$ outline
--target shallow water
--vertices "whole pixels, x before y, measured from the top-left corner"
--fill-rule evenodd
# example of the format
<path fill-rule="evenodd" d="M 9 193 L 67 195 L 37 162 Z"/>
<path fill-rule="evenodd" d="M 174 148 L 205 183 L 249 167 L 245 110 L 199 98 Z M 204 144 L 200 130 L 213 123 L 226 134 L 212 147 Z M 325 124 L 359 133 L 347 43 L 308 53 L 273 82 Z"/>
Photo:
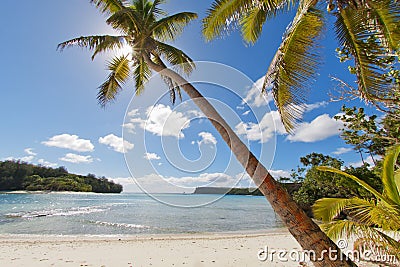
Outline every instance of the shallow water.
<path fill-rule="evenodd" d="M 127 193 L 117 194 L 85 194 L 51 193 L 49 194 L 0 194 L 0 234 L 24 234 L 75 235 L 114 235 L 147 234 L 169 234 L 192 233 L 219 232 L 265 230 L 276 228 L 283 226 L 264 197 L 248 196 L 226 196 L 210 204 L 194 208 L 186 208 L 170 206 L 155 200 L 147 195 Z M 172 203 L 205 203 L 210 196 L 201 195 L 164 194 L 155 196 Z"/>

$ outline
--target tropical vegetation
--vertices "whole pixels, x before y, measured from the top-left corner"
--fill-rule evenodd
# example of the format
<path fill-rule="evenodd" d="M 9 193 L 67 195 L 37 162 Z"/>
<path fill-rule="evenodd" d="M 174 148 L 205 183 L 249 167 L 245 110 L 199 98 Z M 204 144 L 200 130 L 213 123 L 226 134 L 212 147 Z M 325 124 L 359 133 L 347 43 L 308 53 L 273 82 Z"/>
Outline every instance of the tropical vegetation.
<path fill-rule="evenodd" d="M 12 191 L 16 190 L 39 191 L 68 191 L 85 192 L 108 193 L 120 193 L 123 189 L 121 185 L 117 184 L 112 181 L 104 177 L 98 178 L 93 174 L 89 174 L 85 176 L 81 175 L 71 174 L 63 167 L 53 168 L 35 165 L 24 162 L 7 160 L 8 161 L 0 161 L 0 191 Z"/>
<path fill-rule="evenodd" d="M 79 37 L 59 44 L 58 48 L 62 50 L 67 47 L 74 46 L 86 47 L 94 51 L 93 57 L 102 52 L 118 49 L 125 45 L 132 47 L 132 54 L 116 57 L 108 62 L 109 75 L 106 80 L 99 88 L 98 99 L 101 106 L 115 99 L 117 94 L 122 88 L 123 84 L 132 76 L 135 82 L 136 93 L 141 94 L 144 89 L 144 85 L 151 75 L 151 70 L 159 73 L 164 79 L 171 93 L 171 101 L 175 101 L 176 95 L 180 96 L 182 88 L 200 109 L 220 134 L 238 160 L 281 218 L 292 234 L 304 249 L 312 249 L 318 254 L 326 257 L 314 264 L 318 266 L 354 266 L 346 257 L 341 261 L 335 263 L 322 253 L 330 248 L 338 249 L 335 243 L 329 239 L 292 199 L 285 189 L 270 175 L 268 171 L 257 159 L 207 100 L 179 73 L 190 74 L 194 67 L 193 61 L 182 51 L 166 43 L 174 40 L 188 23 L 197 17 L 195 13 L 185 12 L 169 15 L 159 7 L 164 1 L 158 0 L 151 2 L 147 0 L 134 0 L 130 3 L 123 0 L 90 0 L 100 11 L 109 17 L 105 21 L 121 35 L 113 35 Z"/>
<path fill-rule="evenodd" d="M 316 168 L 321 171 L 335 173 L 355 182 L 362 188 L 370 193 L 370 197 L 334 198 L 324 198 L 316 201 L 313 207 L 314 216 L 324 222 L 322 227 L 329 237 L 335 239 L 355 237 L 362 238 L 363 242 L 367 244 L 373 244 L 378 247 L 388 255 L 393 255 L 400 261 L 400 242 L 395 239 L 398 235 L 400 230 L 400 170 L 395 166 L 400 152 L 400 146 L 396 146 L 388 151 L 383 162 L 383 166 L 381 175 L 381 179 L 383 190 L 376 190 L 372 185 L 361 179 L 355 176 L 342 171 L 339 169 L 327 166 L 321 166 Z"/>
<path fill-rule="evenodd" d="M 250 44 L 255 43 L 262 33 L 262 29 L 267 20 L 275 17 L 284 12 L 292 12 L 293 9 L 297 9 L 294 17 L 284 33 L 282 42 L 270 64 L 266 73 L 263 89 L 270 88 L 284 124 L 288 132 L 292 132 L 301 118 L 303 112 L 301 107 L 304 102 L 311 83 L 317 74 L 317 69 L 321 66 L 320 41 L 323 35 L 329 13 L 333 15 L 335 20 L 334 26 L 341 62 L 347 61 L 352 62 L 349 68 L 351 72 L 356 75 L 357 87 L 353 91 L 356 96 L 372 103 L 383 103 L 389 108 L 398 103 L 399 95 L 399 83 L 398 56 L 400 41 L 400 2 L 393 0 L 332 0 L 326 1 L 306 0 L 215 0 L 208 12 L 207 16 L 204 20 L 203 34 L 208 41 L 239 27 L 244 40 Z M 328 11 L 324 12 L 321 8 L 326 2 Z M 354 87 L 345 87 L 348 91 Z"/>

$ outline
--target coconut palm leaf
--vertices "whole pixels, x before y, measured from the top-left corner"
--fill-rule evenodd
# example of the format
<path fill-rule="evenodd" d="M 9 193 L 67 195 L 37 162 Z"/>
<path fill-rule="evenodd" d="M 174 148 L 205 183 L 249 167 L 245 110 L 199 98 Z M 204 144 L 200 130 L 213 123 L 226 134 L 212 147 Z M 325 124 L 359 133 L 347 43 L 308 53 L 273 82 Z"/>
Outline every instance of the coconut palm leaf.
<path fill-rule="evenodd" d="M 215 37 L 220 36 L 225 32 L 229 31 L 229 29 L 232 25 L 239 17 L 240 13 L 245 13 L 249 11 L 253 6 L 253 0 L 217 0 L 212 3 L 210 10 L 209 8 L 206 16 L 203 20 L 203 34 L 208 41 L 215 38 Z"/>
<path fill-rule="evenodd" d="M 151 76 L 151 71 L 148 65 L 141 56 L 140 58 L 135 61 L 133 73 L 133 77 L 135 82 L 135 86 L 136 94 L 139 95 L 144 91 L 144 86 L 147 82 Z"/>
<path fill-rule="evenodd" d="M 113 28 L 123 32 L 128 35 L 131 35 L 132 33 L 139 32 L 143 31 L 145 26 L 142 20 L 135 11 L 135 9 L 131 8 L 122 8 L 111 15 L 106 21 L 106 23 L 113 27 Z"/>
<path fill-rule="evenodd" d="M 126 82 L 126 80 L 130 77 L 130 73 L 129 60 L 127 55 L 125 56 L 116 57 L 109 62 L 107 67 L 111 72 L 105 82 L 99 87 L 99 91 L 97 97 L 100 105 L 104 107 L 108 101 L 114 100 L 117 94 L 122 88 L 122 84 Z"/>
<path fill-rule="evenodd" d="M 379 55 L 385 55 L 386 53 L 384 47 L 378 43 L 374 42 L 368 42 L 372 32 L 373 33 L 378 34 L 373 26 L 368 21 L 368 10 L 366 7 L 354 8 L 347 6 L 335 14 L 337 18 L 335 24 L 337 38 L 341 46 L 348 50 L 354 58 L 355 66 L 355 70 L 357 77 L 358 88 L 361 97 L 367 101 L 375 96 L 380 96 L 391 91 L 391 85 L 385 81 L 383 76 L 382 67 L 385 67 L 380 59 Z"/>
<path fill-rule="evenodd" d="M 263 25 L 265 22 L 267 18 L 268 14 L 268 12 L 262 9 L 255 7 L 254 7 L 245 15 L 240 19 L 239 23 L 241 26 L 242 37 L 246 42 L 254 44 L 258 39 L 262 31 Z"/>
<path fill-rule="evenodd" d="M 165 43 L 159 42 L 160 41 L 155 41 L 156 47 L 155 51 L 156 50 L 158 54 L 164 56 L 164 57 L 171 65 L 181 69 L 184 73 L 189 75 L 193 70 L 195 67 L 195 65 L 190 57 L 181 50 L 174 47 Z"/>
<path fill-rule="evenodd" d="M 90 50 L 94 50 L 92 57 L 92 61 L 98 53 L 122 48 L 127 43 L 130 38 L 126 36 L 116 36 L 104 35 L 102 36 L 91 36 L 75 38 L 61 43 L 57 46 L 57 50 L 62 51 L 66 48 L 72 47 L 73 46 L 77 46 L 87 48 Z"/>
<path fill-rule="evenodd" d="M 391 50 L 395 50 L 399 48 L 400 42 L 400 13 L 398 12 L 399 8 L 399 3 L 394 1 L 388 0 L 383 0 L 379 1 L 367 0 L 368 4 L 371 8 L 369 11 L 377 30 L 379 30 L 379 34 L 384 44 L 387 48 Z"/>
<path fill-rule="evenodd" d="M 357 198 L 346 199 L 344 198 L 324 198 L 316 201 L 313 207 L 313 211 L 314 217 L 320 219 L 324 222 L 328 222 L 333 220 L 342 212 L 346 210 L 350 210 L 356 207 L 364 207 L 373 205 L 375 204 L 363 199 Z"/>
<path fill-rule="evenodd" d="M 122 0 L 90 0 L 90 3 L 94 4 L 99 10 L 103 13 L 111 14 L 116 12 L 128 5 L 128 1 Z"/>
<path fill-rule="evenodd" d="M 245 38 L 249 37 L 248 42 L 252 42 L 256 40 L 257 32 L 261 31 L 264 21 L 263 16 L 270 17 L 275 16 L 279 10 L 282 10 L 286 7 L 293 6 L 296 1 L 292 0 L 215 0 L 210 9 L 208 9 L 206 18 L 203 21 L 203 34 L 208 41 L 229 32 L 233 28 L 237 27 L 237 22 L 240 21 L 239 23 L 242 28 L 242 33 Z"/>
<path fill-rule="evenodd" d="M 286 33 L 283 41 L 273 59 L 266 75 L 266 79 L 264 83 L 263 91 L 268 84 L 272 85 L 271 89 L 283 123 L 287 131 L 291 133 L 301 118 L 303 111 L 301 108 L 305 100 L 305 95 L 311 79 L 315 77 L 317 67 L 320 63 L 320 55 L 315 51 L 318 46 L 318 39 L 324 27 L 324 21 L 321 11 L 305 4 L 296 17 L 293 23 Z"/>
<path fill-rule="evenodd" d="M 349 174 L 340 170 L 336 169 L 332 167 L 326 166 L 320 166 L 316 167 L 317 170 L 330 172 L 342 175 L 353 180 L 372 194 L 379 200 L 381 200 L 385 201 L 386 198 L 380 193 L 369 185 L 369 184 L 355 176 Z"/>
<path fill-rule="evenodd" d="M 368 227 L 362 224 L 353 221 L 345 220 L 338 220 L 326 224 L 322 224 L 321 227 L 324 231 L 331 239 L 336 240 L 342 239 L 344 238 L 348 239 L 354 236 L 365 239 L 365 240 L 378 245 L 382 245 L 382 247 L 388 254 L 395 255 L 397 254 L 397 258 L 399 258 L 400 247 L 400 243 L 391 237 L 379 230 L 375 228 Z"/>
<path fill-rule="evenodd" d="M 159 41 L 172 41 L 181 34 L 183 30 L 188 24 L 188 23 L 197 18 L 197 14 L 190 12 L 184 12 L 176 14 L 161 19 L 155 22 L 150 31 L 152 31 Z"/>
<path fill-rule="evenodd" d="M 399 192 L 400 184 L 398 180 L 394 179 L 395 175 L 395 172 L 394 174 L 396 162 L 400 152 L 400 145 L 389 150 L 386 155 L 383 164 L 382 177 L 382 181 L 384 189 L 383 195 L 386 196 L 394 202 L 400 207 L 400 194 Z"/>

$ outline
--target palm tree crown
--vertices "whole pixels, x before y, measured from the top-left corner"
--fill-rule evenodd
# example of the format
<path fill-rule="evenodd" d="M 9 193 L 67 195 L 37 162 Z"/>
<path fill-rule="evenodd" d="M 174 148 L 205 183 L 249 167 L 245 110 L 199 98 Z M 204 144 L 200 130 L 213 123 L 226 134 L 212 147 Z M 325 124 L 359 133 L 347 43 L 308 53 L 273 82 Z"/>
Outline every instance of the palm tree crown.
<path fill-rule="evenodd" d="M 325 14 L 320 8 L 319 2 L 327 2 L 315 0 L 215 0 L 204 21 L 203 33 L 207 41 L 228 32 L 236 27 L 240 28 L 244 40 L 250 43 L 256 42 L 262 32 L 262 28 L 267 19 L 274 17 L 282 12 L 289 11 L 297 6 L 296 15 L 284 34 L 283 40 L 268 69 L 263 89 L 270 86 L 277 106 L 281 114 L 282 120 L 288 132 L 292 132 L 294 128 L 301 118 L 302 111 L 301 106 L 305 100 L 305 94 L 308 90 L 310 84 L 317 74 L 317 68 L 321 63 L 318 47 L 318 43 L 326 23 Z M 399 92 L 399 83 L 388 82 L 386 74 L 388 68 L 394 60 L 392 56 L 398 52 L 400 41 L 400 5 L 398 1 L 394 0 L 328 0 L 327 12 L 332 12 L 336 19 L 334 25 L 340 49 L 346 56 L 342 59 L 354 59 L 354 67 L 350 69 L 357 77 L 357 94 L 366 101 L 384 101 L 391 102 L 396 101 L 396 92 Z"/>
<path fill-rule="evenodd" d="M 119 49 L 126 45 L 132 48 L 132 54 L 128 55 L 116 56 L 108 62 L 107 67 L 110 73 L 106 80 L 99 88 L 98 97 L 99 103 L 103 106 L 108 102 L 115 99 L 117 93 L 121 90 L 124 83 L 133 76 L 135 82 L 136 94 L 142 93 L 145 84 L 148 80 L 151 74 L 151 70 L 146 62 L 145 58 L 150 58 L 159 65 L 165 66 L 163 60 L 180 69 L 177 70 L 188 74 L 193 70 L 194 64 L 191 58 L 182 51 L 166 43 L 175 39 L 182 31 L 185 26 L 192 20 L 197 18 L 197 14 L 189 12 L 183 12 L 168 16 L 166 12 L 160 9 L 159 6 L 165 0 L 154 0 L 154 2 L 139 0 L 133 0 L 130 5 L 128 1 L 118 0 L 91 0 L 90 2 L 97 6 L 101 11 L 109 16 L 106 22 L 121 34 L 114 36 L 109 35 L 80 37 L 69 40 L 59 44 L 57 49 L 62 50 L 71 46 L 78 46 L 88 48 L 93 51 L 92 60 L 99 53 L 111 50 Z M 169 86 L 172 102 L 175 102 L 176 92 L 180 97 L 180 87 L 170 78 L 163 76 L 165 83 Z"/>

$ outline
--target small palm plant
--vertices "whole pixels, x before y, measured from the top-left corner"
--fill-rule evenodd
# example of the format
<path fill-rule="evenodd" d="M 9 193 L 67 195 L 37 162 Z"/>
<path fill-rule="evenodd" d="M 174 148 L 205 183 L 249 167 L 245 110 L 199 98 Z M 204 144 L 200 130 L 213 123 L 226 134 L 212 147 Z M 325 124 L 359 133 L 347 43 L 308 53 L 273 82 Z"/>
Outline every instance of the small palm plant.
<path fill-rule="evenodd" d="M 344 198 L 324 198 L 316 201 L 313 207 L 314 218 L 321 219 L 324 223 L 321 227 L 329 237 L 335 240 L 342 238 L 349 238 L 353 236 L 360 239 L 366 244 L 374 244 L 382 249 L 382 251 L 388 255 L 393 255 L 400 261 L 400 242 L 388 235 L 391 234 L 398 234 L 400 230 L 400 169 L 396 170 L 396 162 L 400 152 L 400 146 L 396 146 L 388 151 L 383 163 L 383 168 L 381 176 L 383 187 L 383 192 L 381 193 L 362 180 L 354 176 L 337 169 L 330 167 L 318 167 L 319 170 L 331 172 L 343 175 L 355 181 L 373 195 L 373 199 L 364 199 L 356 197 L 348 199 Z M 336 219 L 340 213 L 346 213 L 347 219 Z"/>

